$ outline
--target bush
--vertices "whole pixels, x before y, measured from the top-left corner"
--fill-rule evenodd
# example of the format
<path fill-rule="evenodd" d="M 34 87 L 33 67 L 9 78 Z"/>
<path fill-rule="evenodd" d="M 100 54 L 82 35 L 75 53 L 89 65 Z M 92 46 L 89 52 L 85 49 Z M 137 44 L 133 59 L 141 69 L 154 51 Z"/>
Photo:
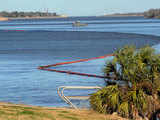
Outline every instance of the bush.
<path fill-rule="evenodd" d="M 125 46 L 124 48 L 117 50 L 114 54 L 114 58 L 110 63 L 106 63 L 106 65 L 104 71 L 106 77 L 110 78 L 114 78 L 114 80 L 114 81 L 121 80 L 121 81 L 125 81 L 125 85 L 118 84 L 114 85 L 109 85 L 100 90 L 92 95 L 90 98 L 90 103 L 92 108 L 97 111 L 101 113 L 106 113 L 113 114 L 111 113 L 116 112 L 121 116 L 129 118 L 146 117 L 150 118 L 152 113 L 154 112 L 158 109 L 160 108 L 160 103 L 159 99 L 160 91 L 160 59 L 159 55 L 155 54 L 155 53 L 154 49 L 148 46 L 145 47 L 138 50 L 133 46 Z M 112 80 L 113 80 L 113 79 L 107 79 L 106 82 Z"/>

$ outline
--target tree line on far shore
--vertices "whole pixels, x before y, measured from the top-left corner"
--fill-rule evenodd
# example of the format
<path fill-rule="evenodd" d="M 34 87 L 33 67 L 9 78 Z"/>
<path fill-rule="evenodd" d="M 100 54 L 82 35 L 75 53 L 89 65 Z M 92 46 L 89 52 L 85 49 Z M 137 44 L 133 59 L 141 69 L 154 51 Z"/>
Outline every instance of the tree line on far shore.
<path fill-rule="evenodd" d="M 160 8 L 158 9 L 151 9 L 145 12 L 144 13 L 144 17 L 149 18 L 160 18 Z"/>
<path fill-rule="evenodd" d="M 22 17 L 51 17 L 60 16 L 55 12 L 51 12 L 53 13 L 49 12 L 38 12 L 40 11 L 34 12 L 24 12 L 12 11 L 14 12 L 1 11 L 0 14 L 1 17 L 9 17 L 13 18 Z M 124 14 L 120 13 L 114 14 L 115 15 L 123 15 L 121 16 L 125 15 L 123 16 L 129 15 L 130 17 L 130 15 L 134 16 L 133 15 L 137 16 L 144 15 L 144 17 L 149 18 L 160 18 L 160 8 L 156 9 L 151 9 L 147 11 L 140 13 L 122 13 Z"/>
<path fill-rule="evenodd" d="M 5 17 L 16 17 L 14 18 L 21 17 L 51 17 L 58 16 L 57 13 L 53 12 L 54 13 L 44 12 L 21 12 L 15 11 L 11 12 L 4 11 L 0 12 L 0 16 Z"/>

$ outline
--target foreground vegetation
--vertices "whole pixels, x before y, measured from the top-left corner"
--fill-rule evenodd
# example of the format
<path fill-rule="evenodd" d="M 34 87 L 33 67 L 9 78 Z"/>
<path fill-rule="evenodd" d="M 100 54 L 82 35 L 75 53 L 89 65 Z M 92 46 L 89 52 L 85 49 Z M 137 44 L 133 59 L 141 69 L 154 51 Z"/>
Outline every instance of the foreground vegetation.
<path fill-rule="evenodd" d="M 109 78 L 112 78 L 112 82 L 109 82 L 105 81 L 109 84 L 107 86 L 92 95 L 90 99 L 91 107 L 95 110 L 101 113 L 104 113 L 111 114 L 115 112 L 123 117 L 133 119 L 152 119 L 154 115 L 155 112 L 160 109 L 160 56 L 156 54 L 155 53 L 154 49 L 151 48 L 147 46 L 138 50 L 133 46 L 127 46 L 123 48 L 118 50 L 114 53 L 115 57 L 114 58 L 111 62 L 106 64 L 106 66 L 104 70 L 105 75 Z M 119 80 L 125 82 L 122 84 L 118 84 Z"/>
<path fill-rule="evenodd" d="M 23 105 L 19 105 L 4 103 L 0 103 L 0 120 L 126 120 L 119 117 L 116 115 L 103 115 L 90 110 L 78 110 L 63 108 L 55 108 L 37 107 Z"/>

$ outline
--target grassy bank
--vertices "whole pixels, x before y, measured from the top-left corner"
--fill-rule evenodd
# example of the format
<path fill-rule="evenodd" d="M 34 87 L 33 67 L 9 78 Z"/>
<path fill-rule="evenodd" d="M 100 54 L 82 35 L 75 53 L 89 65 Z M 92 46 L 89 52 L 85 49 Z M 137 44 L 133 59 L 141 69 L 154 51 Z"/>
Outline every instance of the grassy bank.
<path fill-rule="evenodd" d="M 19 105 L 7 103 L 0 103 L 0 120 L 126 120 L 121 118 L 116 115 L 105 115 L 97 113 L 91 110 L 77 110 L 65 108 L 57 108 L 39 107 L 23 105 Z"/>

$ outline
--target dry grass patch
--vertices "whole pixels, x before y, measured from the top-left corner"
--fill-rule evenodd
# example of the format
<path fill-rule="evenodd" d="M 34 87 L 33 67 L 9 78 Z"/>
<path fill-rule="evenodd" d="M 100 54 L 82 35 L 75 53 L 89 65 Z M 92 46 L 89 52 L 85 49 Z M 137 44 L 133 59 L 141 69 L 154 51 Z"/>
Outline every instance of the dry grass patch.
<path fill-rule="evenodd" d="M 115 115 L 106 115 L 100 114 L 91 110 L 77 110 L 65 108 L 57 108 L 39 107 L 23 105 L 18 105 L 6 103 L 0 103 L 0 120 L 126 120 L 121 118 Z"/>

